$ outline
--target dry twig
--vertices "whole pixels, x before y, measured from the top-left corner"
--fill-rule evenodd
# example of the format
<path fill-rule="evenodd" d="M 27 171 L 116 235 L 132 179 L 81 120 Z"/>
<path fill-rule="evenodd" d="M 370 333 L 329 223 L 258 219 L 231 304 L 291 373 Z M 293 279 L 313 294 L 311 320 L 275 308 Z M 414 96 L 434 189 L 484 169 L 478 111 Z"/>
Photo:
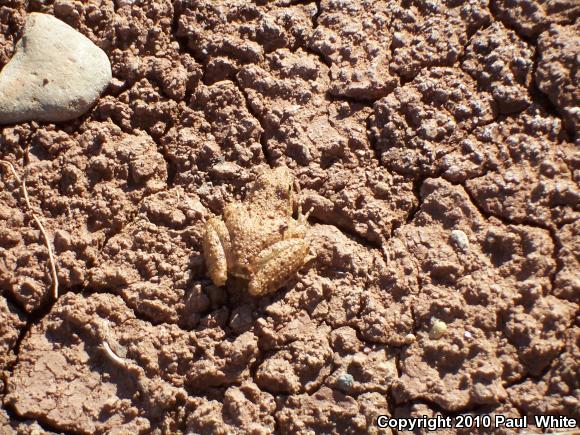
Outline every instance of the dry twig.
<path fill-rule="evenodd" d="M 0 163 L 8 167 L 14 178 L 20 186 L 20 189 L 27 207 L 40 230 L 43 237 L 48 252 L 52 283 L 52 292 L 55 299 L 58 299 L 59 285 L 54 256 L 50 241 L 47 233 L 42 222 L 33 209 L 31 205 L 26 187 L 25 179 L 20 177 L 17 173 L 13 165 L 9 162 L 4 160 L 0 160 Z"/>
<path fill-rule="evenodd" d="M 105 339 L 102 340 L 102 348 L 109 359 L 117 364 L 122 366 L 126 368 L 128 367 L 128 361 L 124 358 L 119 357 L 112 349 L 109 344 L 107 340 L 111 334 L 109 334 L 108 321 L 104 319 L 102 323 L 103 325 Z"/>
<path fill-rule="evenodd" d="M 114 353 L 107 341 L 103 341 L 102 343 L 102 347 L 108 358 L 112 360 L 114 362 L 124 367 L 128 366 L 125 360 Z"/>

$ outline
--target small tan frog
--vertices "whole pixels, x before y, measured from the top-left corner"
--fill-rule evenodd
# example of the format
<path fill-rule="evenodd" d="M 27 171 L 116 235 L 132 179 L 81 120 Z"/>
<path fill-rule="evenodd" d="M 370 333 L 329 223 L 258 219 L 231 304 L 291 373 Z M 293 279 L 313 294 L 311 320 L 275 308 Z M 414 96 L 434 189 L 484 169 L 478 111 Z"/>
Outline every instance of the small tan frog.
<path fill-rule="evenodd" d="M 226 285 L 228 274 L 248 281 L 248 292 L 254 296 L 260 296 L 274 292 L 293 274 L 312 258 L 309 254 L 309 245 L 304 238 L 307 232 L 307 218 L 309 213 L 303 214 L 300 206 L 295 197 L 294 178 L 286 166 L 273 169 L 265 169 L 261 171 L 243 203 L 236 202 L 226 205 L 222 218 L 212 218 L 206 223 L 202 246 L 208 272 L 214 284 L 218 286 Z M 293 219 L 293 209 L 298 204 L 298 220 Z"/>

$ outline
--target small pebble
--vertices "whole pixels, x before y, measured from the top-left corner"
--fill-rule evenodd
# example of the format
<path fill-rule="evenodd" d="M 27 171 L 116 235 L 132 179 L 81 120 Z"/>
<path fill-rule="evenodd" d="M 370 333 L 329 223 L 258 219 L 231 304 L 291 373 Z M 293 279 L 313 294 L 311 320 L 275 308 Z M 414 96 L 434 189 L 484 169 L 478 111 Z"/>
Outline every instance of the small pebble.
<path fill-rule="evenodd" d="M 28 16 L 21 38 L 15 46 L 15 53 L 0 73 L 0 123 L 16 123 L 24 121 L 63 121 L 73 119 L 87 112 L 107 86 L 112 77 L 111 66 L 107 55 L 89 39 L 65 23 L 51 15 L 31 12 Z"/>
<path fill-rule="evenodd" d="M 375 184 L 375 190 L 377 194 L 388 196 L 390 192 L 389 186 L 387 183 L 383 182 L 379 182 Z"/>
<path fill-rule="evenodd" d="M 467 338 L 472 338 L 472 334 L 469 331 L 465 331 L 464 333 L 464 337 Z"/>
<path fill-rule="evenodd" d="M 438 319 L 434 318 L 433 318 L 431 324 L 432 322 L 431 329 L 429 335 L 430 338 L 436 340 L 441 338 L 445 334 L 447 330 L 447 326 L 446 323 Z"/>
<path fill-rule="evenodd" d="M 458 247 L 462 250 L 465 251 L 469 248 L 469 240 L 467 236 L 463 231 L 459 230 L 452 230 L 451 233 L 450 237 L 452 242 Z"/>
<path fill-rule="evenodd" d="M 354 383 L 354 379 L 353 376 L 347 373 L 345 373 L 340 375 L 337 379 L 337 387 L 342 391 L 346 393 L 347 393 L 351 390 Z"/>
<path fill-rule="evenodd" d="M 563 403 L 569 406 L 576 406 L 578 403 L 578 399 L 573 396 L 565 396 L 563 399 Z"/>

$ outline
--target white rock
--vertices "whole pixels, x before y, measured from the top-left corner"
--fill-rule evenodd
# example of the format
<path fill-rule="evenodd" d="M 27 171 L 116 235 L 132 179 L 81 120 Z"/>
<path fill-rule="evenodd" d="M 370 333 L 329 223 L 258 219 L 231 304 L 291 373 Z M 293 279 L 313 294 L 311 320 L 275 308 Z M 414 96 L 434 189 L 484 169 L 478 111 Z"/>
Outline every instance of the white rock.
<path fill-rule="evenodd" d="M 35 13 L 30 13 L 27 19 L 22 37 L 15 46 L 15 54 L 0 73 L 0 123 L 13 123 L 32 120 L 41 121 L 61 121 L 73 119 L 85 113 L 95 102 L 112 78 L 111 66 L 107 55 L 90 40 L 65 23 L 50 15 Z"/>
<path fill-rule="evenodd" d="M 431 329 L 429 333 L 429 338 L 437 340 L 444 336 L 447 331 L 447 324 L 439 319 L 433 318 L 431 320 Z"/>
<path fill-rule="evenodd" d="M 467 236 L 463 231 L 459 230 L 452 230 L 451 233 L 450 237 L 454 244 L 460 248 L 461 250 L 466 251 L 469 247 L 469 240 Z"/>
<path fill-rule="evenodd" d="M 130 5 L 134 4 L 137 1 L 135 0 L 116 0 L 117 7 L 119 8 Z"/>

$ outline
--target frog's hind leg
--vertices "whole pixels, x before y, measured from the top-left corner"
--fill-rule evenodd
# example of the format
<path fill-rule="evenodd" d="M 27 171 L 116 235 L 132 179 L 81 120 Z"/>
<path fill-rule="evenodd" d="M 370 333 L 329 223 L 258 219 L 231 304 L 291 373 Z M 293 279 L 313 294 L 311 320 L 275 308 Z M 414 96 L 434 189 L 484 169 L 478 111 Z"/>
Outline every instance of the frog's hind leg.
<path fill-rule="evenodd" d="M 258 255 L 255 261 L 255 267 L 248 288 L 250 294 L 254 296 L 259 296 L 273 292 L 283 284 L 288 278 L 305 264 L 309 250 L 309 245 L 304 239 L 294 238 L 280 241 L 267 248 Z"/>
<path fill-rule="evenodd" d="M 209 275 L 213 282 L 217 286 L 224 286 L 227 280 L 228 258 L 231 249 L 231 245 L 229 233 L 225 224 L 220 218 L 211 218 L 206 224 L 205 231 L 203 236 L 202 245 L 203 253 Z"/>

